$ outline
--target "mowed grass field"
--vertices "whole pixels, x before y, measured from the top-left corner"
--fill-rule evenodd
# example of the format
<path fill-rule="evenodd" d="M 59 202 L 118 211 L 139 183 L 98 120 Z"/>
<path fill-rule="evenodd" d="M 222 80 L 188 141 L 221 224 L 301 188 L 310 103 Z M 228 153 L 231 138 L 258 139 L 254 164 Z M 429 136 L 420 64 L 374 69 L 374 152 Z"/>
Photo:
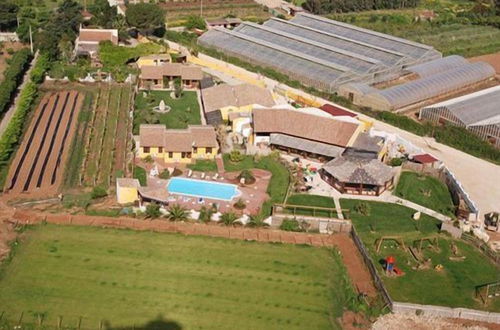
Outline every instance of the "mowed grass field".
<path fill-rule="evenodd" d="M 168 329 L 339 329 L 335 320 L 342 312 L 352 291 L 343 265 L 337 252 L 331 249 L 278 244 L 271 244 L 201 237 L 72 226 L 45 225 L 31 228 L 24 233 L 12 259 L 0 268 L 0 312 L 5 312 L 3 317 L 16 323 L 23 312 L 23 323 L 37 323 L 37 314 L 44 314 L 44 326 L 55 326 L 62 315 L 62 325 L 76 327 L 80 316 L 82 329 L 97 329 L 101 320 L 105 320 L 111 327 L 140 327 L 161 316 L 177 326 Z"/>

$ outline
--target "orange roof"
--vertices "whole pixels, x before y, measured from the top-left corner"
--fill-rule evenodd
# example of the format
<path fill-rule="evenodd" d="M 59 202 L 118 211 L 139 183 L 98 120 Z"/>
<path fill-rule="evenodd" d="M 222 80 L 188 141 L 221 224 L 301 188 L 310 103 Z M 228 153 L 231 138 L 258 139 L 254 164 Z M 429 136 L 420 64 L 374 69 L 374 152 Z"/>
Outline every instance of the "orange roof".
<path fill-rule="evenodd" d="M 335 119 L 328 115 L 320 115 L 308 113 L 304 110 L 278 109 L 253 109 L 254 133 L 279 133 L 338 146 L 346 147 L 358 128 L 359 124 L 339 120 Z"/>
<path fill-rule="evenodd" d="M 110 41 L 117 46 L 118 42 L 118 30 L 114 29 L 80 29 L 79 34 L 79 39 L 78 37 L 79 42 L 96 42 L 98 43 L 102 41 Z"/>
<path fill-rule="evenodd" d="M 148 79 L 146 80 L 154 79 L 158 80 L 163 79 L 164 76 L 181 77 L 185 80 L 200 80 L 203 78 L 203 74 L 202 69 L 198 67 L 185 65 L 178 63 L 166 63 L 157 66 L 155 65 L 145 65 L 141 67 L 140 79 Z"/>
<path fill-rule="evenodd" d="M 168 129 L 163 125 L 141 125 L 140 128 L 139 140 L 140 146 L 147 147 L 163 147 L 168 152 L 190 152 L 193 147 L 218 147 L 214 126 L 191 125 L 186 129 Z"/>

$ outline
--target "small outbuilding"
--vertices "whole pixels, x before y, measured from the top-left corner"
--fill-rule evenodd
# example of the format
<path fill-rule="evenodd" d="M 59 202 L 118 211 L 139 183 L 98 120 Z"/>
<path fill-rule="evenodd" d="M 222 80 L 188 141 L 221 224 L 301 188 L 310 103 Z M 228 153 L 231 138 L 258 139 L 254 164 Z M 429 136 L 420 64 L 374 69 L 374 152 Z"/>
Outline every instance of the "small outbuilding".
<path fill-rule="evenodd" d="M 369 195 L 378 196 L 386 190 L 392 188 L 394 183 L 395 170 L 376 159 L 370 159 L 348 156 L 342 156 L 332 160 L 324 165 L 319 172 L 322 179 L 336 189 L 342 193 L 361 195 Z"/>
<path fill-rule="evenodd" d="M 120 204 L 126 204 L 133 203 L 139 200 L 138 190 L 140 186 L 140 182 L 136 179 L 128 178 L 117 178 L 116 182 L 116 186 L 117 202 Z"/>

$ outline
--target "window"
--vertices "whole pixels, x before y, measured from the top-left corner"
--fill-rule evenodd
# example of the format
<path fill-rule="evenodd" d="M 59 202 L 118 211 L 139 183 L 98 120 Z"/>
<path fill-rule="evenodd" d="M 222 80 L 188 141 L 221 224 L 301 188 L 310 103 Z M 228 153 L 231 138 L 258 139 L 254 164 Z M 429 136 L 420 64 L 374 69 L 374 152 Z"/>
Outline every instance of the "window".
<path fill-rule="evenodd" d="M 158 153 L 163 153 L 163 147 L 158 147 Z"/>
<path fill-rule="evenodd" d="M 186 154 L 186 158 L 191 158 L 192 154 L 191 152 L 187 152 Z"/>
<path fill-rule="evenodd" d="M 193 153 L 197 153 L 198 152 L 198 148 L 197 147 L 193 147 Z"/>
<path fill-rule="evenodd" d="M 168 156 L 169 158 L 173 158 L 173 152 L 168 152 Z"/>
<path fill-rule="evenodd" d="M 212 152 L 212 148 L 211 147 L 207 147 L 206 150 L 206 154 L 211 154 Z"/>
<path fill-rule="evenodd" d="M 143 147 L 143 152 L 146 153 L 150 153 L 150 147 Z"/>

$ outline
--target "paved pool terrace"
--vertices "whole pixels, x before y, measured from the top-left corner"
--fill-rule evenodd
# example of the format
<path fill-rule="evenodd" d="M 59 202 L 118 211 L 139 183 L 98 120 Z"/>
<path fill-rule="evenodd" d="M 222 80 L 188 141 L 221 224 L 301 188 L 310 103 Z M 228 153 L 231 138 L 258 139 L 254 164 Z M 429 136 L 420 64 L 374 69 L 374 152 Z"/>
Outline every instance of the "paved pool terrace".
<path fill-rule="evenodd" d="M 201 180 L 208 182 L 237 185 L 238 194 L 233 199 L 229 201 L 218 199 L 203 197 L 203 203 L 199 202 L 199 197 L 178 194 L 169 192 L 167 188 L 170 180 L 163 180 L 156 177 L 148 177 L 148 187 L 141 187 L 141 193 L 146 196 L 151 196 L 159 200 L 167 202 L 169 205 L 178 204 L 188 209 L 198 210 L 203 206 L 209 206 L 215 203 L 218 205 L 219 212 L 234 212 L 238 214 L 257 214 L 260 210 L 261 206 L 269 197 L 266 192 L 272 175 L 269 171 L 258 169 L 250 170 L 257 181 L 250 185 L 242 185 L 237 178 L 241 171 L 231 172 L 226 172 L 221 176 L 220 174 L 214 179 L 215 173 L 205 173 L 203 180 L 201 172 L 195 172 L 188 178 L 186 169 L 183 174 L 176 178 L 183 178 Z M 240 197 L 246 204 L 245 210 L 238 210 L 234 209 L 233 205 Z"/>

